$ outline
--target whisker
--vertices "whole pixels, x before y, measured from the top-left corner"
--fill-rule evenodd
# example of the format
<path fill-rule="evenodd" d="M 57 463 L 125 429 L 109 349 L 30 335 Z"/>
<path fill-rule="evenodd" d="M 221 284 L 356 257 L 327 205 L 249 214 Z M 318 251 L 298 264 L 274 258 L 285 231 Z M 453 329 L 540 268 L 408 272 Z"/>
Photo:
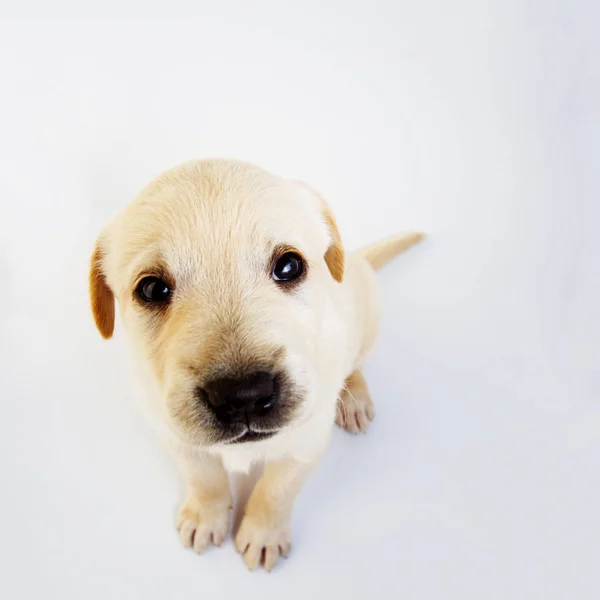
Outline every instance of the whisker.
<path fill-rule="evenodd" d="M 341 417 L 341 421 L 343 425 L 347 423 L 348 417 L 347 407 L 346 407 L 345 403 L 340 395 L 338 398 L 336 405 L 336 411 L 339 411 L 339 413 Z"/>
<path fill-rule="evenodd" d="M 344 383 L 344 388 L 354 403 L 356 410 L 359 410 L 359 406 L 357 401 L 356 399 L 348 387 Z"/>

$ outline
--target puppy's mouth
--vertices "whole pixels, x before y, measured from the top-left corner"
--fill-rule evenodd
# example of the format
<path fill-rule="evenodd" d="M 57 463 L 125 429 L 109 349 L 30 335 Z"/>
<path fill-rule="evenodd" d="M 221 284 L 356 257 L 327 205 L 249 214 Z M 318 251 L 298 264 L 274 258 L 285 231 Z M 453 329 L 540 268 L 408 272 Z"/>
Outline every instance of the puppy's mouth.
<path fill-rule="evenodd" d="M 267 439 L 272 437 L 278 433 L 278 430 L 262 431 L 255 430 L 250 428 L 251 427 L 246 427 L 245 431 L 234 437 L 230 439 L 225 442 L 227 444 L 236 444 L 256 442 Z"/>
<path fill-rule="evenodd" d="M 239 429 L 236 427 L 237 430 L 233 436 L 223 442 L 226 444 L 248 444 L 252 442 L 259 442 L 262 440 L 266 440 L 272 437 L 278 433 L 280 429 L 256 429 L 248 419 L 245 423 L 238 423 Z"/>

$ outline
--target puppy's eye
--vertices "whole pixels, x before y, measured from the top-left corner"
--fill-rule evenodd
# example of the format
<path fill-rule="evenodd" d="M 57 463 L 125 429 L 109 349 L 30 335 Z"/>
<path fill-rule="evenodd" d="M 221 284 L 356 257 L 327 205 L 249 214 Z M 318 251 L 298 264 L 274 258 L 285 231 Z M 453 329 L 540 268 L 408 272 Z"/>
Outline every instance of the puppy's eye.
<path fill-rule="evenodd" d="M 163 303 L 169 300 L 171 294 L 171 290 L 165 281 L 157 277 L 151 276 L 142 279 L 138 285 L 136 290 L 139 297 L 142 301 L 150 303 Z"/>
<path fill-rule="evenodd" d="M 296 279 L 302 275 L 304 267 L 302 258 L 297 254 L 293 252 L 287 252 L 277 259 L 272 272 L 273 279 L 277 281 L 288 281 Z"/>

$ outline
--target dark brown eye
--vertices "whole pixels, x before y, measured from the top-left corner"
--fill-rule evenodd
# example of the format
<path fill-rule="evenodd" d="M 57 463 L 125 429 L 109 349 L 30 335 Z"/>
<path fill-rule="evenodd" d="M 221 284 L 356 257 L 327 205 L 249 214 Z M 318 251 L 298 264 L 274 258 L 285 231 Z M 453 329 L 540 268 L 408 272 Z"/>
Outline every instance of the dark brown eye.
<path fill-rule="evenodd" d="M 158 277 L 150 276 L 142 279 L 136 289 L 138 296 L 142 301 L 150 303 L 163 303 L 168 301 L 171 295 L 171 290 L 166 282 Z"/>
<path fill-rule="evenodd" d="M 304 267 L 302 258 L 297 254 L 293 252 L 287 252 L 278 258 L 274 266 L 272 274 L 274 280 L 279 281 L 290 281 L 296 279 L 302 275 Z"/>

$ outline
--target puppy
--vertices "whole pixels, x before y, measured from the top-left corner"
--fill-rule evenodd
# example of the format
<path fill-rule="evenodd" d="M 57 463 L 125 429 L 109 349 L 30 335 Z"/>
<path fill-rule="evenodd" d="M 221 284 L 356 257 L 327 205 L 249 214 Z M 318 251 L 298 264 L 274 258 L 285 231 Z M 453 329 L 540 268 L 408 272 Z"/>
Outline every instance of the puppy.
<path fill-rule="evenodd" d="M 212 544 L 219 546 L 227 536 L 231 504 L 227 471 L 247 471 L 254 462 L 264 463 L 264 471 L 250 497 L 234 542 L 250 570 L 262 565 L 269 571 L 290 549 L 290 518 L 294 499 L 327 446 L 334 422 L 352 433 L 365 431 L 375 414 L 361 366 L 375 340 L 379 324 L 379 299 L 374 270 L 422 239 L 421 233 L 395 237 L 352 254 L 346 254 L 334 219 L 324 200 L 306 185 L 281 179 L 247 163 L 210 159 L 180 166 L 161 175 L 115 218 L 100 235 L 91 258 L 90 286 L 91 306 L 98 331 L 108 340 L 113 332 L 117 299 L 140 381 L 145 385 L 145 402 L 157 430 L 175 458 L 188 487 L 188 496 L 180 510 L 177 525 L 182 543 L 200 553 Z"/>

